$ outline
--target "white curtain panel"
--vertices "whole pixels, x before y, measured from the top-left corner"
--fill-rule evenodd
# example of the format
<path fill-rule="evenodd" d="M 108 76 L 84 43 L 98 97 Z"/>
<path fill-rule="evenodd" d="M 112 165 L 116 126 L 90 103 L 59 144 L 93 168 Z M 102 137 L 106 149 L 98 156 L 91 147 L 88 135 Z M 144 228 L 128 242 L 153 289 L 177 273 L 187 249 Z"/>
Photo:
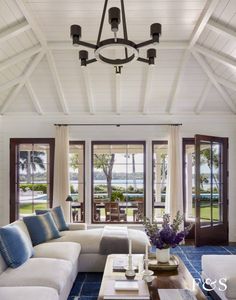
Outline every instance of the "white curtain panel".
<path fill-rule="evenodd" d="M 60 205 L 63 209 L 66 221 L 69 222 L 70 220 L 70 202 L 65 201 L 70 192 L 69 177 L 69 131 L 68 126 L 56 126 L 55 151 L 54 174 L 54 186 L 53 203 L 53 207 Z"/>
<path fill-rule="evenodd" d="M 167 186 L 167 192 L 166 205 L 165 209 L 167 214 L 168 212 L 173 220 L 178 210 L 183 214 L 183 206 L 182 183 L 182 145 L 180 133 L 180 126 L 170 126 L 169 130 L 168 143 L 168 163 Z"/>

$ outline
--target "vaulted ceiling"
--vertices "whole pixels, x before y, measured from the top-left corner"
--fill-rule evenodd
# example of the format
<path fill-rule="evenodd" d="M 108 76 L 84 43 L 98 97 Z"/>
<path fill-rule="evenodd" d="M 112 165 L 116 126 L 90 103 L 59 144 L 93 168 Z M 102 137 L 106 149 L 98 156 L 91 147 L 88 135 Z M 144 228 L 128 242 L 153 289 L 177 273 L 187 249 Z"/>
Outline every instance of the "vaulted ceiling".
<path fill-rule="evenodd" d="M 83 40 L 95 43 L 104 2 L 103 0 L 0 0 L 0 113 L 5 115 L 14 114 L 37 114 L 41 115 L 60 114 L 102 115 L 111 114 L 129 115 L 182 114 L 188 113 L 199 114 L 236 114 L 236 0 L 125 0 L 127 23 L 129 38 L 135 42 L 148 40 L 150 24 L 157 22 L 162 23 L 162 35 L 157 50 L 156 66 L 150 67 L 138 61 L 124 67 L 121 75 L 115 75 L 114 67 L 97 62 L 82 69 L 78 57 L 78 48 L 72 47 L 69 33 L 71 24 L 81 24 Z M 112 37 L 107 18 L 102 38 Z M 119 6 L 119 0 L 109 0 L 109 6 Z M 141 55 L 146 56 L 146 49 L 141 49 Z M 93 58 L 93 53 L 89 50 L 89 56 Z"/>

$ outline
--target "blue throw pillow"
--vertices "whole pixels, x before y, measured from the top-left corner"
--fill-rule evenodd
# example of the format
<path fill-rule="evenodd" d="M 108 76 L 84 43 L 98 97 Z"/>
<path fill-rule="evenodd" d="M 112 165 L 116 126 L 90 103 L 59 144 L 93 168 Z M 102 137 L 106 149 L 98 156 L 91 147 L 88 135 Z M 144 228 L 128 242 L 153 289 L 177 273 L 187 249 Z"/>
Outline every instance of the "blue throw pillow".
<path fill-rule="evenodd" d="M 46 213 L 41 215 L 31 216 L 24 217 L 23 220 L 26 225 L 30 235 L 32 242 L 34 246 L 52 239 L 60 238 L 60 234 L 54 221 L 50 212 Z"/>
<path fill-rule="evenodd" d="M 62 206 L 58 206 L 58 207 L 53 208 L 50 210 L 37 210 L 35 211 L 36 215 L 46 214 L 44 213 L 49 212 L 51 212 L 53 218 L 56 224 L 59 231 L 69 230 L 69 229 L 68 225 L 67 225 L 65 220 L 63 211 L 61 207 Z"/>
<path fill-rule="evenodd" d="M 18 267 L 28 260 L 33 254 L 33 248 L 30 244 L 26 235 L 19 227 L 15 226 L 7 225 L 7 226 L 0 228 L 0 251 L 3 258 L 8 266 L 12 268 L 16 268 Z"/>

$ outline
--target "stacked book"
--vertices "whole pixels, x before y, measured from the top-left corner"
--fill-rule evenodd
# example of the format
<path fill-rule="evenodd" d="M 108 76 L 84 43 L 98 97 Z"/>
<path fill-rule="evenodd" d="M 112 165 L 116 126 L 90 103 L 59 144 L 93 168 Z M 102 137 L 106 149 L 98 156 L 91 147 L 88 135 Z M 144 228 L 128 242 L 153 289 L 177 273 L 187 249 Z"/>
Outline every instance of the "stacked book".
<path fill-rule="evenodd" d="M 107 285 L 106 290 L 105 288 L 106 292 L 104 295 L 104 300 L 149 300 L 150 298 L 149 291 L 146 283 L 142 280 L 111 280 Z"/>

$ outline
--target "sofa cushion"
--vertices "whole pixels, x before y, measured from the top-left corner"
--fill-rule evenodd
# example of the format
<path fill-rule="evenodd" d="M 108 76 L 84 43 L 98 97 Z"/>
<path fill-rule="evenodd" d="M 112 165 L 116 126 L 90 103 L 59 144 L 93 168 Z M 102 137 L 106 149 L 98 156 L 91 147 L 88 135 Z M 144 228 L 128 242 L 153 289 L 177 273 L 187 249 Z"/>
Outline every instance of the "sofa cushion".
<path fill-rule="evenodd" d="M 72 266 L 71 262 L 65 260 L 46 258 L 30 258 L 27 262 L 16 269 L 9 268 L 4 272 L 0 276 L 0 286 L 42 286 L 49 287 L 53 288 L 57 290 L 58 294 L 62 291 L 67 281 L 72 275 Z"/>
<path fill-rule="evenodd" d="M 59 298 L 57 291 L 55 289 L 46 287 L 40 287 L 34 286 L 36 287 L 0 287 L 0 299 L 3 300 L 54 300 L 58 300 Z"/>
<path fill-rule="evenodd" d="M 38 245 L 34 247 L 34 257 L 38 257 L 62 259 L 70 261 L 72 265 L 76 264 L 80 253 L 81 248 L 80 244 L 71 242 L 67 242 L 67 243 L 63 242 L 59 242 L 57 243 L 45 243 Z"/>
<path fill-rule="evenodd" d="M 227 289 L 224 293 L 227 298 L 231 298 L 235 299 L 236 297 L 236 272 L 233 266 L 236 266 L 236 255 L 203 255 L 202 258 L 202 269 L 203 277 L 204 279 L 209 278 L 213 281 L 216 281 L 216 287 L 217 289 L 222 288 L 220 289 L 224 288 L 219 284 L 219 280 L 223 278 L 226 280 Z"/>
<path fill-rule="evenodd" d="M 68 230 L 87 230 L 87 224 L 85 223 L 70 223 L 66 224 L 68 225 Z"/>
<path fill-rule="evenodd" d="M 50 212 L 44 213 L 46 214 L 35 216 L 29 216 L 22 218 L 25 223 L 29 232 L 32 242 L 34 246 L 49 240 L 59 238 L 60 236 L 60 232 L 59 232 Z"/>
<path fill-rule="evenodd" d="M 59 239 L 48 241 L 51 242 L 73 242 L 80 243 L 81 247 L 81 253 L 99 253 L 100 245 L 101 237 L 102 239 L 103 228 L 99 228 L 95 229 L 82 230 L 72 231 L 65 231 L 61 232 L 61 236 Z M 144 231 L 128 229 L 128 238 L 132 240 L 132 245 L 133 253 L 145 253 L 145 247 L 146 243 L 149 243 L 148 237 Z"/>
<path fill-rule="evenodd" d="M 7 265 L 12 268 L 16 268 L 20 266 L 21 265 L 33 255 L 33 249 L 32 244 L 28 242 L 28 239 L 24 232 L 18 227 L 16 226 L 7 225 L 7 226 L 0 228 L 0 251 Z"/>
<path fill-rule="evenodd" d="M 70 229 L 66 223 L 63 211 L 60 205 L 49 210 L 37 210 L 35 211 L 36 215 L 44 214 L 49 211 L 50 211 L 55 222 L 59 231 L 62 231 Z"/>
<path fill-rule="evenodd" d="M 75 242 L 80 244 L 81 246 L 81 253 L 99 253 L 99 247 L 102 233 L 102 229 L 100 228 L 98 229 L 81 230 L 75 231 L 65 231 L 61 232 L 61 237 L 58 239 L 49 241 L 49 243 L 52 242 Z"/>

